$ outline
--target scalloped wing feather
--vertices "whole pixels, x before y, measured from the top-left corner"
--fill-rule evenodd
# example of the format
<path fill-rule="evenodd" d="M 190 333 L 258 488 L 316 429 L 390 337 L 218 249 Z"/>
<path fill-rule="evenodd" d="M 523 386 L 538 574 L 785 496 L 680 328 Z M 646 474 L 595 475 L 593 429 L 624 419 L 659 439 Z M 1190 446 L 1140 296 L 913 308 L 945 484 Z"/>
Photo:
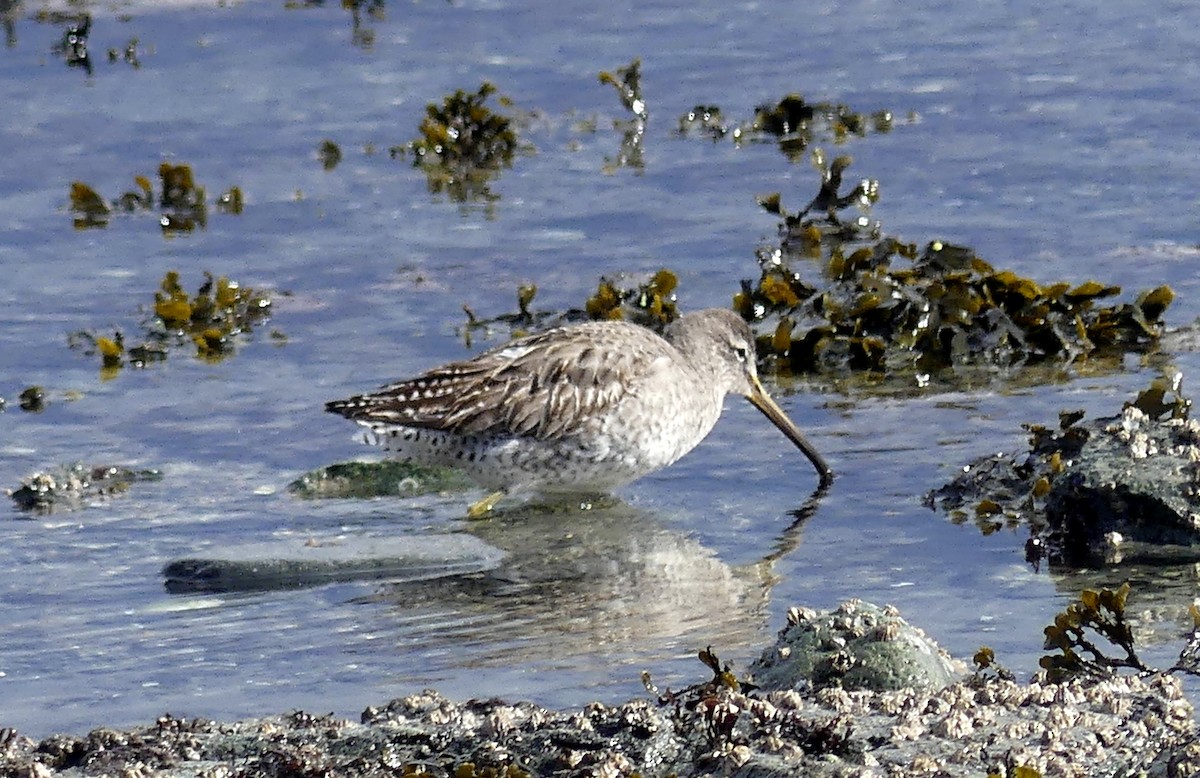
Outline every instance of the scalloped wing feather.
<path fill-rule="evenodd" d="M 654 371 L 673 347 L 657 336 L 635 324 L 616 328 L 610 324 L 572 329 L 572 337 L 564 338 L 561 331 L 552 331 L 520 340 L 463 362 L 452 363 L 368 394 L 328 404 L 328 409 L 370 426 L 397 425 L 441 430 L 462 434 L 505 434 L 545 439 L 561 435 L 564 430 L 603 418 L 644 374 Z M 610 348 L 614 332 L 620 332 L 621 350 Z"/>

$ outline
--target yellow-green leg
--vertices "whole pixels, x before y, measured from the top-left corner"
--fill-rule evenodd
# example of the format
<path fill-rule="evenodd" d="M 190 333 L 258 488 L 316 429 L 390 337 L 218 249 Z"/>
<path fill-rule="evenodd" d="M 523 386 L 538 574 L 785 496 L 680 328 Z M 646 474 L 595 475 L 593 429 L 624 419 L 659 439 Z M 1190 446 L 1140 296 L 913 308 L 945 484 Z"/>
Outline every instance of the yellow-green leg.
<path fill-rule="evenodd" d="M 472 505 L 468 508 L 467 515 L 468 519 L 480 519 L 485 518 L 498 502 L 506 496 L 507 492 L 503 490 L 499 490 L 488 495 Z"/>

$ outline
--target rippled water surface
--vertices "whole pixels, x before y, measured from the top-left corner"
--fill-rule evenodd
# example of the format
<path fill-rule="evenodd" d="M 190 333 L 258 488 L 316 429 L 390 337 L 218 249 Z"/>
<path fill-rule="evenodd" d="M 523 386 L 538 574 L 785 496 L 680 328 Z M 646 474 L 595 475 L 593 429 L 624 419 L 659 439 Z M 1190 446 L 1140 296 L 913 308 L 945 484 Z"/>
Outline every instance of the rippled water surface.
<path fill-rule="evenodd" d="M 696 104 L 717 104 L 733 119 L 791 92 L 898 117 L 894 131 L 822 146 L 854 157 L 853 175 L 879 179 L 884 196 L 871 213 L 889 233 L 920 244 L 936 238 L 970 245 L 989 261 L 1043 281 L 1101 279 L 1133 291 L 1169 282 L 1179 294 L 1167 322 L 1187 326 L 1197 317 L 1198 70 L 1194 40 L 1200 9 L 1192 3 L 1000 4 L 861 2 L 810 4 L 382 3 L 372 9 L 270 2 L 92 6 L 91 75 L 54 50 L 68 25 L 31 4 L 2 5 L 8 40 L 0 59 L 0 363 L 0 486 L 12 488 L 32 472 L 75 461 L 160 469 L 165 477 L 77 511 L 37 518 L 0 508 L 0 723 L 35 735 L 144 721 L 158 714 L 234 717 L 301 708 L 345 714 L 430 685 L 454 696 L 504 695 L 559 707 L 638 694 L 642 669 L 661 684 L 686 685 L 704 674 L 693 655 L 706 644 L 743 668 L 770 640 L 790 605 L 829 607 L 850 596 L 894 604 L 959 657 L 986 643 L 1023 676 L 1035 669 L 1043 627 L 1079 588 L 1131 580 L 1164 639 L 1147 647 L 1148 660 L 1168 665 L 1197 583 L 1190 570 L 1118 570 L 1082 576 L 1031 570 L 1023 561 L 1023 532 L 980 533 L 921 507 L 921 497 L 973 457 L 1022 445 L 1021 422 L 1053 423 L 1063 407 L 1110 414 L 1159 369 L 1132 357 L 1119 372 L 998 382 L 975 391 L 882 397 L 817 379 L 770 387 L 840 474 L 804 524 L 791 526 L 815 483 L 807 464 L 748 404 L 735 399 L 710 439 L 677 465 L 620 491 L 621 503 L 581 515 L 534 514 L 469 524 L 461 519 L 468 497 L 300 502 L 284 489 L 302 471 L 370 454 L 322 403 L 465 354 L 463 304 L 485 316 L 514 310 L 517 285 L 538 283 L 537 310 L 579 306 L 605 274 L 676 270 L 681 307 L 727 306 L 741 279 L 755 277 L 754 247 L 774 239 L 775 222 L 753 198 L 777 190 L 793 210 L 811 198 L 819 179 L 807 162 L 788 162 L 775 145 L 679 138 L 675 119 Z M 464 532 L 508 554 L 497 576 L 406 583 L 367 581 L 244 595 L 168 595 L 159 570 L 166 561 L 266 542 L 437 537 Z M 218 364 L 175 352 L 166 362 L 101 380 L 97 359 L 67 348 L 71 331 L 133 332 L 168 269 L 194 290 L 206 270 L 273 293 L 274 317 Z M 492 182 L 493 201 L 461 205 L 428 191 L 424 175 L 386 151 L 413 138 L 427 103 L 490 80 L 528 116 L 521 136 L 535 148 Z M 168 238 L 152 213 L 116 214 L 105 229 L 74 230 L 66 204 L 74 180 L 114 197 L 165 161 L 188 163 L 211 196 L 237 185 L 247 200 L 241 216 L 210 212 L 205 228 Z M 640 56 L 649 115 L 641 168 L 620 167 L 622 108 L 596 73 L 625 65 Z M 30 384 L 46 388 L 49 405 L 39 414 L 18 410 L 16 396 Z M 327 138 L 341 146 L 343 162 L 326 172 L 316 149 Z M 1190 375 L 1196 356 L 1185 351 L 1166 360 Z M 133 38 L 140 68 L 119 57 Z"/>

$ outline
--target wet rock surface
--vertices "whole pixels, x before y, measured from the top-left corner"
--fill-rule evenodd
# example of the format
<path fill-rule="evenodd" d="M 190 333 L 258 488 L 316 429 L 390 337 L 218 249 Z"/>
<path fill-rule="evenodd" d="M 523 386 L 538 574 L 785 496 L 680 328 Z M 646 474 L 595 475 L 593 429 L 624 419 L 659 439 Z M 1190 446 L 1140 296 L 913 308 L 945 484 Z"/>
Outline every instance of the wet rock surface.
<path fill-rule="evenodd" d="M 750 775 L 872 776 L 1013 774 L 1019 767 L 1062 776 L 1200 775 L 1200 755 L 1194 713 L 1174 678 L 1161 675 L 1113 677 L 1102 681 L 1021 684 L 980 673 L 934 691 L 851 691 L 835 686 L 814 690 L 748 690 L 710 656 L 711 681 L 614 706 L 595 703 L 575 711 L 553 712 L 532 704 L 492 700 L 455 702 L 431 690 L 365 709 L 359 723 L 300 712 L 230 723 L 162 717 L 150 725 L 123 731 L 100 728 L 82 737 L 56 735 L 38 742 L 10 730 L 0 731 L 0 776 L 156 775 L 170 776 L 331 775 L 350 776 L 413 775 Z M 876 613 L 879 608 L 851 602 L 823 618 Z M 790 624 L 773 651 L 787 646 Z"/>

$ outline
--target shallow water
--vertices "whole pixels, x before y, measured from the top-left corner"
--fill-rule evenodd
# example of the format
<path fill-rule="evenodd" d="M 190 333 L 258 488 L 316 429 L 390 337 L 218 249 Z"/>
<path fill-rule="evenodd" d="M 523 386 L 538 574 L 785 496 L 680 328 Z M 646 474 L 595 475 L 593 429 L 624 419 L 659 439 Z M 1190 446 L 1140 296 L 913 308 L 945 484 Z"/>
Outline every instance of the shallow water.
<path fill-rule="evenodd" d="M 12 32 L 0 57 L 0 265 L 0 397 L 0 486 L 72 460 L 162 469 L 165 478 L 79 511 L 31 519 L 8 508 L 0 550 L 0 723 L 34 735 L 145 721 L 158 714 L 234 717 L 301 707 L 353 716 L 364 706 L 431 685 L 455 697 L 501 695 L 559 706 L 638 695 L 644 669 L 661 685 L 686 685 L 704 674 L 693 655 L 706 644 L 742 668 L 770 639 L 790 605 L 829 607 L 850 596 L 894 604 L 959 657 L 985 643 L 1022 676 L 1035 669 L 1043 628 L 1081 587 L 1135 581 L 1133 606 L 1160 625 L 1147 661 L 1170 664 L 1197 580 L 1183 568 L 1057 575 L 1024 564 L 1021 531 L 986 536 L 921 507 L 920 497 L 973 457 L 1022 445 L 1021 422 L 1053 423 L 1063 407 L 1111 414 L 1159 368 L 1131 357 L 1121 372 L 989 385 L 977 391 L 882 398 L 815 379 L 772 388 L 840 475 L 803 526 L 790 526 L 815 484 L 807 463 L 745 403 L 733 400 L 711 439 L 678 464 L 621 491 L 622 504 L 569 520 L 541 515 L 469 526 L 461 520 L 467 497 L 300 502 L 283 489 L 301 471 L 370 454 L 321 403 L 465 354 L 462 304 L 484 315 L 513 311 L 518 284 L 537 282 L 536 310 L 580 306 L 602 274 L 674 269 L 684 309 L 727 304 L 776 224 L 753 200 L 775 190 L 797 209 L 818 186 L 811 166 L 787 161 L 774 146 L 677 138 L 675 118 L 697 103 L 716 103 L 732 118 L 793 92 L 899 117 L 894 131 L 823 147 L 856 158 L 851 174 L 879 179 L 884 197 L 872 212 L 887 232 L 921 244 L 936 238 L 970 245 L 991 262 L 1046 281 L 1100 279 L 1134 291 L 1169 282 L 1179 295 L 1166 318 L 1181 327 L 1200 314 L 1195 223 L 1198 190 L 1196 7 L 1012 3 L 968 12 L 950 3 L 850 2 L 784 10 L 768 4 L 521 4 L 501 1 L 478 4 L 400 3 L 354 21 L 339 4 L 284 9 L 281 4 L 94 6 L 91 76 L 51 51 L 66 25 L 33 22 L 33 5 L 7 10 Z M 467 531 L 511 554 L 502 576 L 423 584 L 340 583 L 303 590 L 215 596 L 166 594 L 159 569 L 168 560 L 284 538 L 417 537 Z M 274 318 L 217 365 L 176 352 L 166 362 L 101 381 L 97 360 L 67 348 L 70 331 L 134 332 L 164 273 L 174 268 L 193 291 L 207 270 L 276 292 Z M 494 203 L 463 206 L 428 192 L 423 175 L 386 151 L 413 138 L 425 104 L 487 79 L 533 116 L 522 136 L 537 148 L 493 182 Z M 236 184 L 247 196 L 243 215 L 210 214 L 206 229 L 165 238 L 152 214 L 115 215 L 106 229 L 72 230 L 66 195 L 76 179 L 112 198 L 165 161 L 190 163 L 211 196 Z M 621 106 L 595 75 L 641 57 L 650 116 L 641 169 L 603 170 L 619 153 Z M 44 413 L 22 413 L 15 396 L 33 383 L 49 391 Z M 324 172 L 315 149 L 327 137 L 342 146 L 342 164 Z M 141 68 L 103 57 L 136 36 Z M 1179 352 L 1168 361 L 1192 375 L 1196 356 Z"/>

